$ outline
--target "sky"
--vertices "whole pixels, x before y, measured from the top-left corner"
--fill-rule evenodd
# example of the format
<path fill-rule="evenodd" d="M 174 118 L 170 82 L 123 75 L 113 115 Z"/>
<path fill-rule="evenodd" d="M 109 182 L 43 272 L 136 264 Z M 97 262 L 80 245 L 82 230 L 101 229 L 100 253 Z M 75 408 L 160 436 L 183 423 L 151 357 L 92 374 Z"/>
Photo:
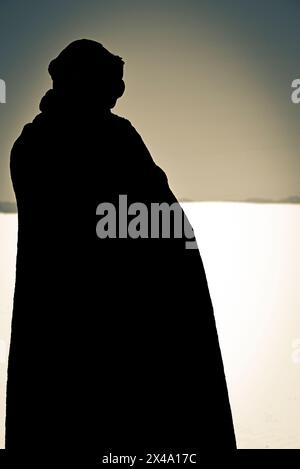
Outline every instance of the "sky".
<path fill-rule="evenodd" d="M 40 99 L 52 85 L 47 70 L 49 62 L 71 41 L 84 37 L 96 40 L 125 60 L 126 92 L 113 111 L 129 119 L 142 136 L 154 159 L 167 173 L 171 187 L 178 198 L 196 200 L 242 200 L 255 197 L 277 199 L 300 194 L 300 106 L 291 102 L 291 82 L 300 76 L 300 3 L 296 0 L 210 0 L 160 1 L 128 0 L 92 1 L 64 0 L 38 1 L 0 0 L 0 78 L 6 81 L 6 104 L 0 104 L 0 201 L 14 201 L 9 174 L 9 157 L 11 146 L 26 123 L 31 121 L 37 113 Z"/>

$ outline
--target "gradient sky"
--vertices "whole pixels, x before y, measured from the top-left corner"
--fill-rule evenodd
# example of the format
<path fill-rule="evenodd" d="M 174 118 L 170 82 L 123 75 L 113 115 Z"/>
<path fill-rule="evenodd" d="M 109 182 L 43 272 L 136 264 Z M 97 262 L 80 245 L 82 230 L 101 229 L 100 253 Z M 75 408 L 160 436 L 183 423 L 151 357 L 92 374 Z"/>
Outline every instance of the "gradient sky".
<path fill-rule="evenodd" d="M 115 108 L 115 112 L 128 118 L 141 134 L 157 163 L 167 172 L 172 189 L 178 197 L 199 200 L 242 199 L 252 197 L 281 198 L 300 193 L 300 106 L 291 103 L 291 82 L 300 76 L 300 2 L 296 0 L 217 0 L 153 1 L 134 0 L 87 1 L 69 0 L 34 1 L 0 0 L 0 77 L 7 82 L 7 104 L 0 104 L 0 200 L 13 200 L 8 168 L 10 148 L 26 122 L 31 121 L 37 113 L 40 99 L 51 84 L 47 71 L 48 63 L 72 40 L 85 37 L 97 40 L 125 60 L 126 93 Z"/>

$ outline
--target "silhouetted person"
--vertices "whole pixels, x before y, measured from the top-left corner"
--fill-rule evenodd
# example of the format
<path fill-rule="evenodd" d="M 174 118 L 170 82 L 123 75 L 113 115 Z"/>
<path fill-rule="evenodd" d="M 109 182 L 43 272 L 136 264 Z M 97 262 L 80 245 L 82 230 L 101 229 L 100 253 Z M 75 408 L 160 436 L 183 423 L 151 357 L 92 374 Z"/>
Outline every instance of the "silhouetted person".
<path fill-rule="evenodd" d="M 94 232 L 92 208 L 104 202 L 118 206 L 119 195 L 127 195 L 128 203 L 143 202 L 150 209 L 150 203 L 175 203 L 176 199 L 169 188 L 166 175 L 153 161 L 141 138 L 129 121 L 111 113 L 111 109 L 124 92 L 123 61 L 95 41 L 81 40 L 70 44 L 49 66 L 54 88 L 47 92 L 40 104 L 41 113 L 24 130 L 14 145 L 11 155 L 11 172 L 18 205 L 19 227 L 16 281 L 8 375 L 6 441 L 7 449 L 54 452 L 59 449 L 73 455 L 88 448 L 88 454 L 101 454 L 104 449 L 117 451 L 121 448 L 184 449 L 193 448 L 199 451 L 236 448 L 230 408 L 212 306 L 202 261 L 197 249 L 187 249 L 183 238 L 100 238 Z"/>

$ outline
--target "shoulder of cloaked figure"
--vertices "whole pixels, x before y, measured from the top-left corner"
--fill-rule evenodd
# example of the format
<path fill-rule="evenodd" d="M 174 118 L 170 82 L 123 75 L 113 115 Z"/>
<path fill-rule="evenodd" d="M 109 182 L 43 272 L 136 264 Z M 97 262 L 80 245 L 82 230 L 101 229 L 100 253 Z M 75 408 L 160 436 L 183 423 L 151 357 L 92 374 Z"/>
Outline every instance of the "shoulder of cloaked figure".
<path fill-rule="evenodd" d="M 37 114 L 32 121 L 28 123 L 24 126 L 20 135 L 20 138 L 26 138 L 24 139 L 31 137 L 36 130 L 43 124 L 44 118 L 43 114 L 41 113 Z"/>
<path fill-rule="evenodd" d="M 111 116 L 115 121 L 126 133 L 132 137 L 135 142 L 139 145 L 139 148 L 143 153 L 151 167 L 152 173 L 156 175 L 160 179 L 161 183 L 168 184 L 168 178 L 165 172 L 160 166 L 156 164 L 155 159 L 153 158 L 144 142 L 142 137 L 132 123 L 127 119 L 111 112 Z"/>
<path fill-rule="evenodd" d="M 141 150 L 150 155 L 150 154 L 142 136 L 139 132 L 138 130 L 133 123 L 126 118 L 115 114 L 111 113 L 111 117 L 115 124 L 117 128 L 133 142 L 137 145 L 139 145 L 140 150 Z"/>
<path fill-rule="evenodd" d="M 111 112 L 110 114 L 111 118 L 111 119 L 115 124 L 124 128 L 125 129 L 129 130 L 134 129 L 133 125 L 131 123 L 127 118 L 123 117 Z"/>
<path fill-rule="evenodd" d="M 30 153 L 30 151 L 40 146 L 37 142 L 37 137 L 40 133 L 40 130 L 44 127 L 43 122 L 44 119 L 42 113 L 39 113 L 33 120 L 33 121 L 25 124 L 21 132 L 15 141 L 12 147 L 11 152 L 11 160 L 18 160 L 24 152 Z"/>
<path fill-rule="evenodd" d="M 12 150 L 16 150 L 21 143 L 23 144 L 24 143 L 28 141 L 32 135 L 33 127 L 33 123 L 27 123 L 23 128 L 20 134 L 14 143 L 13 148 Z"/>

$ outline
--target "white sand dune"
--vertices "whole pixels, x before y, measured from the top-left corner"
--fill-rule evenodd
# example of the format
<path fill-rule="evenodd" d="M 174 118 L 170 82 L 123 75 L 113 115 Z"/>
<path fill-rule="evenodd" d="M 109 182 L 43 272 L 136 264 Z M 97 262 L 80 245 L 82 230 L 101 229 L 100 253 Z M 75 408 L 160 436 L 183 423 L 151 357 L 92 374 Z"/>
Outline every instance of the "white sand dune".
<path fill-rule="evenodd" d="M 194 227 L 204 263 L 212 296 L 231 400 L 238 443 L 239 448 L 300 448 L 300 291 L 299 287 L 300 269 L 300 205 L 265 205 L 230 203 L 183 203 L 184 207 Z M 6 370 L 13 292 L 17 224 L 16 215 L 0 215 L 0 448 L 4 441 L 4 419 Z"/>

